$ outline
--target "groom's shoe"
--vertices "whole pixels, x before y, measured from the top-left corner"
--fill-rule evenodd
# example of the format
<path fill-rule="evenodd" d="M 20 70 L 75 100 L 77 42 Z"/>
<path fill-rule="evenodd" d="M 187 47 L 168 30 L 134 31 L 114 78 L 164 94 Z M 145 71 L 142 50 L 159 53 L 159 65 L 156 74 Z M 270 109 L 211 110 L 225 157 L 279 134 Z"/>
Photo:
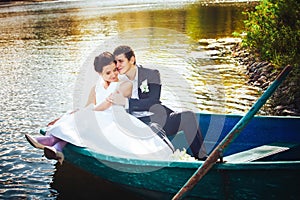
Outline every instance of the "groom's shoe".
<path fill-rule="evenodd" d="M 61 165 L 64 160 L 64 156 L 62 152 L 58 151 L 53 147 L 45 146 L 44 149 L 44 153 L 45 157 L 49 159 L 53 159 L 58 160 L 59 164 L 60 163 Z"/>
<path fill-rule="evenodd" d="M 31 136 L 27 134 L 25 134 L 25 137 L 30 144 L 34 147 L 40 149 L 44 149 L 45 146 L 37 141 L 36 139 Z"/>

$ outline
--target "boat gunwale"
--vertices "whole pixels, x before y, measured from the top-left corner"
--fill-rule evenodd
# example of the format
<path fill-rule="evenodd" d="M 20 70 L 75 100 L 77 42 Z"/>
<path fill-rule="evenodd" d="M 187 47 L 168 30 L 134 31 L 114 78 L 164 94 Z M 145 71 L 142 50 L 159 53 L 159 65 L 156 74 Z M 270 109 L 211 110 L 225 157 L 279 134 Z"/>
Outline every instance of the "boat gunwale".
<path fill-rule="evenodd" d="M 196 169 L 202 165 L 205 161 L 195 161 L 173 160 L 149 160 L 145 159 L 131 158 L 119 157 L 111 155 L 106 155 L 92 150 L 87 148 L 77 147 L 73 145 L 68 144 L 67 148 L 75 153 L 90 157 L 91 159 L 95 159 L 101 162 L 107 163 L 108 162 L 134 166 L 139 167 L 159 167 L 166 168 L 164 167 L 174 168 L 189 168 Z M 260 169 L 291 169 L 289 170 L 295 169 L 300 170 L 300 160 L 295 161 L 265 161 L 243 162 L 233 162 L 235 163 L 227 162 L 217 162 L 214 166 L 215 169 L 230 170 L 247 170 L 251 169 L 255 170 Z"/>
<path fill-rule="evenodd" d="M 201 115 L 216 116 L 233 117 L 243 117 L 244 115 L 245 114 L 239 113 L 230 113 L 226 114 L 218 113 L 200 112 L 196 112 L 196 115 L 201 116 Z M 267 115 L 255 115 L 254 118 L 266 118 L 283 119 L 296 119 L 300 120 L 300 116 L 288 116 L 290 115 L 284 116 L 279 116 L 273 115 L 275 116 Z"/>

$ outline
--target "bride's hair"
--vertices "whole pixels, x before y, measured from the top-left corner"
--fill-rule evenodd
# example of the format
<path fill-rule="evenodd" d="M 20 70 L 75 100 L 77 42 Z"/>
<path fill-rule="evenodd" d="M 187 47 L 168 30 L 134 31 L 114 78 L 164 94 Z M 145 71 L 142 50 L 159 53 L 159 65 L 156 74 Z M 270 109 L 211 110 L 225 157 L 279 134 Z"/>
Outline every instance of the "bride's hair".
<path fill-rule="evenodd" d="M 103 69 L 103 67 L 109 65 L 114 62 L 116 63 L 114 57 L 115 56 L 111 53 L 106 51 L 106 52 L 101 53 L 100 55 L 95 57 L 94 62 L 94 68 L 96 72 L 102 73 Z"/>

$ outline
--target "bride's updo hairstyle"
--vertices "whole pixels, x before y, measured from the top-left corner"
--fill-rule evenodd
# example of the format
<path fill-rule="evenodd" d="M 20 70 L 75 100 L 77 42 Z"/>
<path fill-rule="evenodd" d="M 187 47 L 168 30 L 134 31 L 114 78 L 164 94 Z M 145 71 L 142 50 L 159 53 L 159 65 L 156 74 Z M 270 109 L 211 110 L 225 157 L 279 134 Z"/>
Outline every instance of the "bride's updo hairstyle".
<path fill-rule="evenodd" d="M 103 67 L 104 67 L 113 63 L 113 62 L 116 63 L 115 58 L 114 60 L 114 55 L 109 52 L 104 52 L 102 53 L 98 56 L 95 57 L 94 62 L 94 68 L 96 72 L 101 73 L 102 73 L 103 69 Z"/>

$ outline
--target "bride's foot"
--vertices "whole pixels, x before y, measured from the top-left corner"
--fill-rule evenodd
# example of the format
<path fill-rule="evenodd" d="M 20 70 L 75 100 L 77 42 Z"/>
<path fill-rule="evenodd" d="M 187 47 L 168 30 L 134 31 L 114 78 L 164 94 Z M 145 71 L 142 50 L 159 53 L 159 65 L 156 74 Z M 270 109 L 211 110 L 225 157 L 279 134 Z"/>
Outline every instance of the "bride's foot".
<path fill-rule="evenodd" d="M 36 139 L 31 136 L 27 134 L 25 134 L 25 137 L 28 142 L 34 147 L 40 149 L 44 149 L 45 146 L 37 141 Z"/>
<path fill-rule="evenodd" d="M 45 157 L 49 159 L 53 159 L 58 160 L 58 161 L 61 165 L 64 159 L 64 156 L 62 152 L 58 151 L 53 147 L 45 146 L 44 149 L 44 153 Z"/>

